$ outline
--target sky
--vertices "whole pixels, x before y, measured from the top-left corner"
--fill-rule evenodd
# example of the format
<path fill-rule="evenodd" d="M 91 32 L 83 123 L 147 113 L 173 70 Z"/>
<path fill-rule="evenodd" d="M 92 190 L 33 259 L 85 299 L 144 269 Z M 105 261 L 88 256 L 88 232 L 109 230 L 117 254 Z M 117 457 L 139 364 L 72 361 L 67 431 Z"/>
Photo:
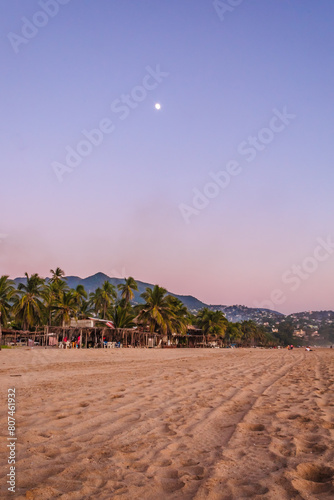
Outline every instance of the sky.
<path fill-rule="evenodd" d="M 334 3 L 330 0 L 105 0 L 0 0 L 1 57 L 0 102 L 1 180 L 0 241 L 0 275 L 19 276 L 36 272 L 45 277 L 59 265 L 67 275 L 86 277 L 100 271 L 114 277 L 128 277 L 162 286 L 175 293 L 194 295 L 205 303 L 267 307 L 287 314 L 300 311 L 334 309 L 333 144 L 334 122 Z"/>

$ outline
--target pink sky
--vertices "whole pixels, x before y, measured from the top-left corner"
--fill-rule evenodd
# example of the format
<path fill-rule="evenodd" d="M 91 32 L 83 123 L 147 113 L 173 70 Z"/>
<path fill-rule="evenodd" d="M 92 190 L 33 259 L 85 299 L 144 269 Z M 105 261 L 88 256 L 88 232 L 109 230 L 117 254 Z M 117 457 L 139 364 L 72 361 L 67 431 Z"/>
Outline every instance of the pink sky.
<path fill-rule="evenodd" d="M 324 0 L 320 7 L 312 0 L 300 2 L 242 2 L 221 19 L 210 2 L 107 2 L 68 2 L 46 26 L 37 30 L 36 35 L 14 49 L 9 33 L 23 34 L 22 18 L 33 19 L 39 2 L 18 0 L 0 4 L 0 21 L 4 39 L 0 51 L 5 71 L 1 80 L 2 154 L 0 233 L 0 273 L 16 277 L 28 272 L 48 275 L 50 269 L 59 266 L 69 275 L 85 277 L 100 272 L 119 277 L 132 275 L 138 280 L 163 285 L 173 292 L 193 295 L 206 303 L 255 305 L 270 300 L 274 309 L 285 312 L 334 308 L 334 267 L 332 254 L 313 262 L 318 239 L 333 235 L 333 146 L 334 2 Z M 292 291 L 294 266 L 310 269 Z M 54 164 L 66 166 L 62 178 L 55 174 Z M 80 153 L 77 166 L 72 158 Z M 161 103 L 161 111 L 154 109 L 157 102 Z M 288 283 L 281 281 L 288 272 Z"/>

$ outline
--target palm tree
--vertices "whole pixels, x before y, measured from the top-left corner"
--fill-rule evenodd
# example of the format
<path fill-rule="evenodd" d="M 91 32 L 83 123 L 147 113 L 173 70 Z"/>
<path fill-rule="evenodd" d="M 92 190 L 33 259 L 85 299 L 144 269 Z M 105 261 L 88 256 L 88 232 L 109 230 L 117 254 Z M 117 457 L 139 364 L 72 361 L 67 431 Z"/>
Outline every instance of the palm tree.
<path fill-rule="evenodd" d="M 129 303 L 125 303 L 123 299 L 111 307 L 108 311 L 108 318 L 111 319 L 115 329 L 116 337 L 117 338 L 120 329 L 131 329 L 136 326 L 135 321 L 134 323 L 135 315 L 134 311 Z M 124 342 L 124 331 L 123 333 L 122 338 Z"/>
<path fill-rule="evenodd" d="M 75 297 L 71 290 L 67 292 L 66 291 L 62 292 L 57 300 L 55 308 L 56 309 L 55 320 L 60 320 L 63 326 L 70 323 L 72 317 L 76 318 L 77 314 L 77 305 Z"/>
<path fill-rule="evenodd" d="M 177 333 L 186 334 L 188 325 L 191 321 L 191 317 L 187 308 L 182 301 L 175 297 L 170 295 L 168 298 L 172 313 L 171 322 L 172 331 L 167 332 L 170 333 Z"/>
<path fill-rule="evenodd" d="M 263 325 L 256 325 L 255 341 L 257 344 L 268 345 L 273 345 L 277 344 L 277 339 L 276 341 L 272 333 L 266 329 Z"/>
<path fill-rule="evenodd" d="M 135 315 L 133 309 L 128 305 L 122 305 L 122 303 L 118 303 L 108 310 L 108 316 L 112 321 L 116 330 L 120 328 L 132 328 L 136 326 L 134 322 Z"/>
<path fill-rule="evenodd" d="M 130 302 L 133 298 L 134 296 L 134 292 L 132 291 L 138 291 L 138 287 L 137 283 L 134 279 L 134 278 L 130 276 L 129 278 L 125 279 L 125 280 L 124 284 L 120 284 L 116 287 L 120 290 L 121 294 L 121 298 L 125 301 L 126 304 Z"/>
<path fill-rule="evenodd" d="M 60 297 L 63 292 L 67 292 L 69 289 L 65 281 L 59 280 L 53 281 L 49 280 L 49 281 L 43 288 L 41 295 L 42 296 L 45 308 L 45 312 L 47 320 L 47 324 L 50 326 L 52 322 L 52 315 L 55 309 L 56 304 Z"/>
<path fill-rule="evenodd" d="M 102 308 L 102 293 L 101 288 L 96 288 L 95 292 L 91 292 L 89 296 L 89 303 L 90 307 L 92 307 L 95 314 L 98 316 Z"/>
<path fill-rule="evenodd" d="M 94 313 L 94 310 L 90 301 L 82 299 L 81 303 L 78 310 L 78 319 L 86 319 Z"/>
<path fill-rule="evenodd" d="M 116 290 L 114 286 L 109 281 L 105 281 L 101 288 L 97 288 L 94 292 L 90 294 L 90 302 L 94 307 L 95 313 L 102 315 L 102 319 L 106 319 L 106 315 L 108 310 L 113 303 L 117 296 Z"/>
<path fill-rule="evenodd" d="M 230 342 L 233 341 L 239 343 L 240 343 L 243 337 L 243 333 L 242 328 L 240 323 L 236 322 L 237 323 L 230 322 L 228 325 L 226 333 L 226 337 L 228 338 Z"/>
<path fill-rule="evenodd" d="M 252 344 L 256 338 L 258 332 L 258 328 L 255 322 L 251 320 L 246 320 L 241 323 L 242 337 L 245 341 L 245 343 Z"/>
<path fill-rule="evenodd" d="M 140 295 L 146 302 L 135 307 L 138 314 L 138 321 L 145 326 L 149 326 L 150 333 L 159 332 L 165 335 L 173 330 L 172 321 L 175 316 L 173 312 L 169 296 L 167 296 L 167 290 L 157 285 L 152 288 L 147 287 L 145 292 Z"/>
<path fill-rule="evenodd" d="M 76 288 L 72 290 L 73 295 L 75 299 L 78 309 L 80 309 L 85 299 L 87 299 L 87 293 L 83 285 L 82 284 L 78 284 Z"/>
<path fill-rule="evenodd" d="M 50 271 L 52 275 L 50 279 L 50 282 L 53 283 L 57 282 L 62 280 L 62 279 L 65 275 L 65 273 L 61 268 L 57 267 L 56 270 L 52 270 L 52 268 Z"/>
<path fill-rule="evenodd" d="M 11 307 L 11 303 L 15 297 L 16 292 L 15 285 L 14 281 L 8 279 L 10 276 L 4 275 L 0 277 L 0 321 L 2 325 L 6 327 L 8 322 Z"/>
<path fill-rule="evenodd" d="M 28 273 L 25 273 L 26 279 L 26 284 L 22 283 L 18 284 L 18 296 L 15 301 L 13 309 L 13 313 L 21 323 L 24 329 L 30 328 L 41 321 L 43 310 L 43 305 L 41 301 L 42 292 L 42 288 L 44 284 L 44 279 L 40 277 L 37 273 L 33 274 L 29 277 Z"/>
<path fill-rule="evenodd" d="M 207 308 L 202 308 L 198 313 L 196 319 L 196 325 L 202 330 L 204 335 L 208 335 L 208 334 L 217 336 L 224 337 L 228 326 L 228 322 L 226 318 L 222 312 L 218 310 L 214 311 Z"/>

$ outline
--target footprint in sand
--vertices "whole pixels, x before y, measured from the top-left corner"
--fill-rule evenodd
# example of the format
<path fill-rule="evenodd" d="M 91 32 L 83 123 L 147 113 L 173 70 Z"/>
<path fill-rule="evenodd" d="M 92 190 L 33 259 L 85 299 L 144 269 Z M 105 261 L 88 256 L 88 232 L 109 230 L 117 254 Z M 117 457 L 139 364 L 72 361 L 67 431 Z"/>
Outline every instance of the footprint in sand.
<path fill-rule="evenodd" d="M 301 439 L 295 438 L 297 455 L 298 454 L 321 454 L 325 452 L 328 448 L 326 445 L 318 444 L 320 443 L 316 442 L 309 441 L 305 439 Z"/>
<path fill-rule="evenodd" d="M 44 438 L 48 438 L 47 439 L 51 437 L 53 435 L 50 433 L 41 433 L 37 435 Z"/>
<path fill-rule="evenodd" d="M 334 472 L 331 468 L 320 464 L 307 462 L 309 463 L 302 463 L 297 466 L 296 471 L 297 479 L 293 479 L 292 483 L 295 488 L 302 493 L 313 493 L 317 494 L 327 492 L 334 492 L 332 481 L 333 476 Z"/>
<path fill-rule="evenodd" d="M 157 462 L 157 464 L 158 467 L 170 467 L 168 466 L 172 465 L 172 461 L 168 459 L 163 459 Z"/>
<path fill-rule="evenodd" d="M 265 426 L 262 424 L 258 424 L 253 423 L 249 424 L 238 424 L 246 430 L 248 430 L 254 432 L 261 432 L 265 430 Z"/>
<path fill-rule="evenodd" d="M 183 488 L 185 483 L 179 479 L 179 475 L 177 470 L 173 469 L 162 469 L 161 471 L 157 471 L 156 476 L 157 476 L 157 480 L 160 484 L 164 492 L 168 493 L 172 493 Z"/>
<path fill-rule="evenodd" d="M 265 495 L 269 491 L 268 488 L 263 486 L 259 483 L 253 483 L 243 480 L 229 480 L 228 482 L 234 495 L 233 499 L 234 498 L 249 498 L 260 495 Z"/>
<path fill-rule="evenodd" d="M 284 440 L 281 442 L 277 442 L 273 441 L 270 446 L 270 450 L 275 453 L 277 453 L 284 457 L 292 457 L 296 456 L 296 448 L 294 444 L 290 441 L 288 440 Z"/>
<path fill-rule="evenodd" d="M 204 467 L 197 465 L 198 466 L 188 467 L 187 466 L 187 470 L 181 475 L 184 476 L 189 476 L 190 479 L 195 480 L 202 480 L 204 476 L 205 471 Z"/>
<path fill-rule="evenodd" d="M 176 435 L 176 432 L 172 431 L 174 430 L 171 430 L 169 425 L 167 424 L 163 424 L 160 429 L 160 432 L 164 434 L 170 435 L 171 436 Z"/>
<path fill-rule="evenodd" d="M 293 420 L 297 419 L 300 415 L 295 413 L 293 413 L 286 411 L 281 411 L 277 413 L 277 417 L 280 419 L 285 420 Z"/>
<path fill-rule="evenodd" d="M 181 465 L 184 467 L 190 467 L 195 466 L 199 464 L 199 462 L 192 459 L 183 459 L 185 460 L 181 460 Z"/>
<path fill-rule="evenodd" d="M 132 469 L 138 472 L 140 472 L 144 473 L 148 470 L 149 466 L 148 464 L 137 461 L 134 461 L 131 466 Z"/>
<path fill-rule="evenodd" d="M 57 448 L 53 447 L 55 448 L 47 448 L 45 452 L 45 455 L 49 458 L 55 458 L 61 455 L 61 451 Z"/>

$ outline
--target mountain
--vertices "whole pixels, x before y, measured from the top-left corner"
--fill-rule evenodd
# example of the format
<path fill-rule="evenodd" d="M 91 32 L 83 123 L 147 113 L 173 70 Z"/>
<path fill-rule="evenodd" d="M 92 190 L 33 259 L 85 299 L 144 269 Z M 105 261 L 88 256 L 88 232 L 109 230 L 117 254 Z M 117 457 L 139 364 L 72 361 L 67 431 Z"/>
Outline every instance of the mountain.
<path fill-rule="evenodd" d="M 103 273 L 100 272 L 86 278 L 81 278 L 77 276 L 69 276 L 65 277 L 67 283 L 70 288 L 75 288 L 80 284 L 84 286 L 88 294 L 95 291 L 99 286 L 100 288 L 105 281 L 110 281 L 116 288 L 119 283 L 124 283 L 124 279 L 116 278 L 112 278 Z M 189 310 L 195 312 L 200 309 L 208 306 L 196 298 L 189 295 L 179 295 L 169 292 L 173 296 L 177 298 L 183 302 Z M 133 303 L 142 303 L 143 299 L 139 296 L 146 290 L 147 286 L 152 289 L 154 285 L 136 280 L 139 290 L 134 292 L 134 296 Z M 27 278 L 15 278 L 16 287 L 20 283 L 25 283 Z"/>
<path fill-rule="evenodd" d="M 94 292 L 96 288 L 101 287 L 104 281 L 108 281 L 116 287 L 119 283 L 124 283 L 124 279 L 116 278 L 112 278 L 102 273 L 98 273 L 94 275 L 87 278 L 83 279 L 73 276 L 66 277 L 67 282 L 70 288 L 75 288 L 78 284 L 82 284 L 85 288 L 88 293 Z M 169 293 L 176 297 L 180 300 L 187 306 L 189 310 L 198 310 L 205 306 L 205 304 L 192 296 L 186 296 Z M 154 285 L 136 280 L 138 287 L 138 291 L 134 291 L 134 297 L 133 302 L 138 303 L 142 303 L 143 299 L 139 296 L 145 291 L 147 287 L 152 289 Z"/>
<path fill-rule="evenodd" d="M 210 309 L 215 310 L 219 310 L 223 312 L 228 320 L 232 322 L 241 322 L 247 320 L 252 320 L 257 323 L 262 324 L 270 320 L 279 321 L 286 317 L 285 315 L 279 312 L 267 309 L 251 308 L 246 306 L 240 305 L 227 306 L 219 305 L 209 305 Z"/>
<path fill-rule="evenodd" d="M 314 335 L 319 334 L 325 338 L 334 339 L 334 311 L 312 311 L 292 314 L 287 316 L 279 312 L 267 309 L 252 308 L 242 305 L 210 305 L 205 303 L 190 295 L 180 295 L 168 292 L 183 302 L 190 311 L 194 313 L 204 307 L 214 310 L 219 310 L 223 312 L 228 320 L 234 322 L 241 322 L 245 320 L 252 320 L 258 324 L 264 324 L 271 328 L 276 329 L 279 324 L 283 322 L 288 322 L 296 330 L 300 329 L 306 332 L 306 337 L 309 333 Z M 67 276 L 66 278 L 69 288 L 76 288 L 79 283 L 83 285 L 88 293 L 94 292 L 96 288 L 101 287 L 104 281 L 110 281 L 116 288 L 119 283 L 124 283 L 124 279 L 110 277 L 100 272 L 86 278 L 81 278 L 77 276 Z M 134 292 L 134 303 L 142 303 L 143 299 L 140 296 L 145 290 L 148 287 L 152 289 L 154 285 L 145 282 L 137 281 L 138 287 L 138 291 Z M 26 282 L 26 278 L 15 278 L 16 285 Z M 324 335 L 321 334 L 324 330 Z"/>

